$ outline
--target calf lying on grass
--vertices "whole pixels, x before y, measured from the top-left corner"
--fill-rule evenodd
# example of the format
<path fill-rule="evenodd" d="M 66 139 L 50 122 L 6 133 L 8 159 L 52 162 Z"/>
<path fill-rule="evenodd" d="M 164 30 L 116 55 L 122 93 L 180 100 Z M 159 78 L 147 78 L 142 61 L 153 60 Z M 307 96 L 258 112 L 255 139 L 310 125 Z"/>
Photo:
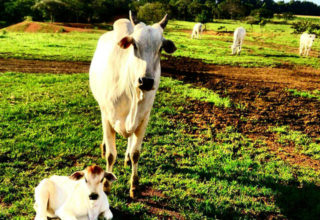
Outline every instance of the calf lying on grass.
<path fill-rule="evenodd" d="M 35 220 L 47 220 L 47 217 L 58 217 L 64 220 L 74 220 L 81 219 L 96 220 L 101 213 L 107 219 L 112 219 L 113 216 L 110 210 L 107 197 L 103 190 L 103 181 L 105 177 L 107 181 L 114 182 L 117 178 L 111 173 L 105 172 L 101 167 L 94 165 L 88 167 L 84 170 L 73 173 L 70 177 L 64 176 L 57 176 L 55 175 L 49 178 L 43 179 L 35 189 L 35 203 L 34 208 L 36 211 L 36 215 Z"/>

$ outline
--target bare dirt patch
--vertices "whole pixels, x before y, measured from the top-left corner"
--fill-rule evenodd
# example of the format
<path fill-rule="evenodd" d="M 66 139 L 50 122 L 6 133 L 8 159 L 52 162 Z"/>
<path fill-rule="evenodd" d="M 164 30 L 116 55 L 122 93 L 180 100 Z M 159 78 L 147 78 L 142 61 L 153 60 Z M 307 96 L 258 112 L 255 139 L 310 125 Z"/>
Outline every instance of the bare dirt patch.
<path fill-rule="evenodd" d="M 10 59 L 0 59 L 0 72 L 12 72 L 35 73 L 51 73 L 60 74 L 83 73 L 88 73 L 90 63 L 88 62 L 74 62 L 54 61 L 32 60 Z"/>
<path fill-rule="evenodd" d="M 272 151 L 276 153 L 284 160 L 292 164 L 319 170 L 319 161 L 298 153 L 294 151 L 294 146 L 284 148 L 285 153 L 278 151 L 280 145 L 277 142 L 270 128 L 277 126 L 288 126 L 294 130 L 300 131 L 315 139 L 320 136 L 320 103 L 318 100 L 299 97 L 295 97 L 285 89 L 289 88 L 303 90 L 309 90 L 320 89 L 320 71 L 306 67 L 302 68 L 290 66 L 285 66 L 281 68 L 248 68 L 224 66 L 217 66 L 205 64 L 200 61 L 191 59 L 182 59 L 170 57 L 162 66 L 164 70 L 164 75 L 173 77 L 198 86 L 206 87 L 218 93 L 223 97 L 228 96 L 235 103 L 240 105 L 224 109 L 215 107 L 213 104 L 190 100 L 192 104 L 185 106 L 188 113 L 176 116 L 176 119 L 181 120 L 185 123 L 191 124 L 200 129 L 190 133 L 200 133 L 201 129 L 213 128 L 214 132 L 218 132 L 228 126 L 233 126 L 240 132 L 248 136 L 253 139 L 264 139 Z"/>
<path fill-rule="evenodd" d="M 28 21 L 25 21 L 18 23 L 5 28 L 3 28 L 7 31 L 16 32 L 21 32 L 40 33 L 38 32 L 45 33 L 60 33 L 79 32 L 101 32 L 101 31 L 93 29 L 93 27 L 88 25 L 84 25 L 73 23 L 52 23 L 38 22 Z"/>

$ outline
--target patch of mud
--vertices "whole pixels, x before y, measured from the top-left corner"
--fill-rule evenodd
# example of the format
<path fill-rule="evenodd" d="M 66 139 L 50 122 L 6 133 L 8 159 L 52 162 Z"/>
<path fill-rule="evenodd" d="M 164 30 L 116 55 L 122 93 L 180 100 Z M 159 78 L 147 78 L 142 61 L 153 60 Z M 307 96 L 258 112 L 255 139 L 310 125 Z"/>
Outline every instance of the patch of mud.
<path fill-rule="evenodd" d="M 319 161 L 295 152 L 293 147 L 285 148 L 286 152 L 285 154 L 275 150 L 279 148 L 279 146 L 270 130 L 271 127 L 280 126 L 289 126 L 291 129 L 303 132 L 314 139 L 320 137 L 320 102 L 315 99 L 296 97 L 285 90 L 289 88 L 308 90 L 320 89 L 320 71 L 308 68 L 287 67 L 279 68 L 248 68 L 221 66 L 217 66 L 205 64 L 198 60 L 173 58 L 171 57 L 162 65 L 165 73 L 163 75 L 169 76 L 200 87 L 206 87 L 219 94 L 223 97 L 229 96 L 236 105 L 231 108 L 217 108 L 212 104 L 194 100 L 190 100 L 191 104 L 185 106 L 186 113 L 175 116 L 176 119 L 192 125 L 198 128 L 198 130 L 187 132 L 199 134 L 202 128 L 206 130 L 210 127 L 215 132 L 221 131 L 228 126 L 233 126 L 241 133 L 253 139 L 263 139 L 267 142 L 270 149 L 279 154 L 282 159 L 292 164 L 320 170 Z"/>
<path fill-rule="evenodd" d="M 84 73 L 88 73 L 90 63 L 88 62 L 74 62 L 54 61 L 32 60 L 10 59 L 0 59 L 0 72 L 11 72 L 34 73 L 48 73 L 61 74 Z"/>

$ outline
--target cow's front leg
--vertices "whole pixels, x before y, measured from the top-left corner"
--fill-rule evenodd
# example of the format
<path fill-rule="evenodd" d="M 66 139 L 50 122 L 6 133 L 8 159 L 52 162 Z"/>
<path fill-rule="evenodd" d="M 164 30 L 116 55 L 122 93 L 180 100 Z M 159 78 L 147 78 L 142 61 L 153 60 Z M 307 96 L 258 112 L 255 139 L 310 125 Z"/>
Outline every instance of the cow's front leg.
<path fill-rule="evenodd" d="M 103 142 L 104 146 L 102 146 L 105 150 L 106 166 L 107 168 L 105 169 L 109 172 L 112 172 L 113 166 L 116 160 L 117 154 L 115 140 L 115 132 L 113 128 L 111 126 L 108 120 L 106 120 L 106 118 L 103 114 L 102 118 L 103 130 Z M 111 182 L 105 180 L 104 185 L 104 191 L 108 194 L 110 193 L 111 189 Z"/>
<path fill-rule="evenodd" d="M 148 122 L 150 113 L 147 114 L 147 115 L 140 125 L 132 135 L 130 138 L 131 138 L 130 143 L 131 143 L 130 152 L 130 158 L 132 165 L 132 172 L 131 179 L 130 184 L 131 182 L 130 191 L 130 196 L 131 198 L 135 198 L 138 194 L 139 179 L 138 174 L 138 161 L 140 157 L 140 151 L 142 142 L 145 132 Z"/>

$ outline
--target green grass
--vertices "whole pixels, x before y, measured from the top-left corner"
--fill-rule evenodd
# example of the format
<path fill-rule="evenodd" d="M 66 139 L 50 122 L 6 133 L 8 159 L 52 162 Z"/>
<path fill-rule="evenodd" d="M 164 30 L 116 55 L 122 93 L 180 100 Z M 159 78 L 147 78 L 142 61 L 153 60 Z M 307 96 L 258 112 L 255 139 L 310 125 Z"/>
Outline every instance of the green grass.
<path fill-rule="evenodd" d="M 319 160 L 320 158 L 320 144 L 318 143 L 317 143 L 309 137 L 301 132 L 297 131 L 290 130 L 287 126 L 282 126 L 284 127 L 276 127 L 272 129 L 272 130 L 278 134 L 278 142 L 282 144 L 283 145 L 287 145 L 291 143 L 294 143 L 296 151 L 305 155 L 309 156 L 314 159 Z M 318 137 L 317 142 L 319 142 L 320 140 Z"/>
<path fill-rule="evenodd" d="M 202 40 L 190 39 L 190 34 L 194 24 L 193 22 L 177 21 L 170 21 L 165 31 L 165 37 L 174 41 L 178 49 L 173 55 L 202 59 L 208 63 L 227 65 L 250 67 L 274 67 L 287 63 L 297 65 L 306 65 L 319 68 L 320 64 L 317 57 L 302 58 L 298 56 L 299 39 L 300 35 L 292 34 L 293 30 L 291 29 L 290 24 L 275 24 L 271 23 L 262 28 L 258 25 L 249 25 L 240 21 L 222 20 L 218 20 L 213 23 L 209 23 L 206 25 L 209 32 L 205 32 Z M 23 33 L 3 32 L 0 33 L 0 58 L 25 58 L 30 59 L 53 60 L 86 61 L 90 61 L 94 52 L 98 39 L 101 34 L 93 33 Z M 231 47 L 233 36 L 232 31 L 239 26 L 246 28 L 247 32 L 241 56 L 231 56 Z M 320 50 L 320 42 L 316 40 L 312 48 L 317 54 Z M 230 33 L 219 35 L 214 35 L 212 31 L 227 31 Z"/>
<path fill-rule="evenodd" d="M 312 99 L 313 98 L 320 100 L 320 92 L 319 90 L 309 91 L 299 91 L 295 89 L 288 89 L 288 91 L 294 95 L 294 96 L 308 98 Z"/>
<path fill-rule="evenodd" d="M 118 178 L 113 187 L 109 203 L 120 213 L 144 219 L 150 219 L 160 217 L 149 212 L 152 203 L 160 204 L 163 208 L 176 212 L 188 219 L 250 219 L 273 217 L 295 219 L 316 219 L 320 214 L 318 186 L 320 182 L 319 173 L 311 169 L 290 166 L 269 151 L 267 146 L 260 140 L 253 141 L 239 133 L 232 126 L 215 134 L 211 131 L 212 125 L 207 124 L 208 130 L 202 130 L 199 136 L 187 131 L 198 131 L 198 128 L 174 118 L 179 114 L 189 112 L 183 107 L 190 104 L 190 99 L 204 100 L 215 103 L 223 108 L 228 101 L 214 101 L 219 99 L 211 91 L 185 85 L 178 81 L 167 78 L 162 78 L 147 130 L 139 165 L 140 185 L 162 192 L 163 196 L 153 196 L 146 198 L 149 202 L 129 200 L 129 185 L 130 169 L 123 167 L 126 139 L 117 137 L 118 160 L 113 171 Z M 99 146 L 102 137 L 99 109 L 88 88 L 88 76 L 84 74 L 68 75 L 1 73 L 0 80 L 2 87 L 0 94 L 0 219 L 30 219 L 34 216 L 33 205 L 33 190 L 40 180 L 53 174 L 68 175 L 93 163 L 99 164 L 105 167 L 105 161 L 100 158 Z M 164 212 L 162 216 L 166 216 L 171 213 Z"/>

